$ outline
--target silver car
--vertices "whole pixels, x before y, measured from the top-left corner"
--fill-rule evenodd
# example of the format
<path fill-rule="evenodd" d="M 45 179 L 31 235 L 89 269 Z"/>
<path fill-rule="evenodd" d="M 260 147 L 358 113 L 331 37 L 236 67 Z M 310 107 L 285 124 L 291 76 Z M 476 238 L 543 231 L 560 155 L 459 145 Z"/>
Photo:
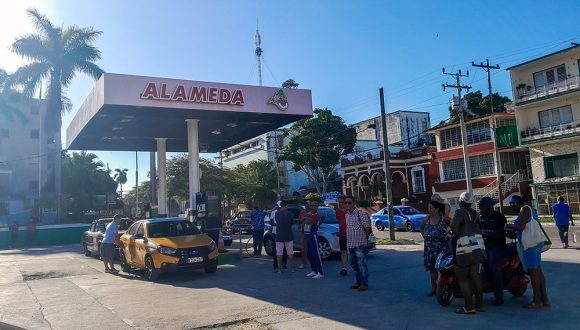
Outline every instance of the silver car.
<path fill-rule="evenodd" d="M 319 227 L 317 234 L 318 234 L 318 243 L 320 258 L 325 259 L 330 258 L 333 253 L 340 253 L 339 239 L 338 237 L 339 225 L 337 220 L 335 211 L 331 208 L 323 206 L 320 206 L 318 210 L 319 213 L 324 216 L 323 222 Z M 298 251 L 302 251 L 303 235 L 300 229 L 299 219 L 299 213 L 304 210 L 304 207 L 297 205 L 289 205 L 288 210 L 294 214 L 294 223 L 292 227 L 294 242 L 294 250 Z M 271 231 L 272 226 L 267 222 L 264 237 L 264 244 L 267 255 L 273 256 L 274 248 L 275 241 Z"/>

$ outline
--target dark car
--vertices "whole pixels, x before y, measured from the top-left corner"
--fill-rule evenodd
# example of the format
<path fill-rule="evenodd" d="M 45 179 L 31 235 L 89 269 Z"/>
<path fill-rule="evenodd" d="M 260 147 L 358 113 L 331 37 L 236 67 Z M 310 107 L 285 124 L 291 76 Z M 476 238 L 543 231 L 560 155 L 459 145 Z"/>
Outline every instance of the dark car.
<path fill-rule="evenodd" d="M 113 218 L 102 218 L 92 222 L 88 230 L 84 232 L 82 237 L 81 244 L 82 244 L 85 256 L 90 256 L 97 255 L 100 259 L 101 253 L 101 244 L 106 228 L 109 223 L 113 221 Z M 123 218 L 119 226 L 118 238 L 129 228 L 132 222 L 129 218 Z M 118 246 L 115 245 L 116 252 L 118 253 Z"/>
<path fill-rule="evenodd" d="M 250 232 L 252 229 L 251 215 L 251 211 L 239 211 L 233 219 L 227 221 L 226 225 L 232 228 L 236 231 L 240 230 L 246 232 Z"/>

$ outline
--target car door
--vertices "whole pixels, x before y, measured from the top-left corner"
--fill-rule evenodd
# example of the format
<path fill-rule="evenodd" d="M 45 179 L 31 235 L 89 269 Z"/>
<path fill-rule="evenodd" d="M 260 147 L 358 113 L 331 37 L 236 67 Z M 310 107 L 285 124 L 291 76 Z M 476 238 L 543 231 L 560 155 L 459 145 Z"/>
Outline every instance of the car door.
<path fill-rule="evenodd" d="M 91 228 L 88 239 L 89 239 L 89 244 L 88 242 L 89 249 L 91 252 L 96 253 L 98 252 L 98 236 L 100 232 L 99 231 L 98 223 L 94 223 Z"/>
<path fill-rule="evenodd" d="M 395 228 L 404 228 L 406 218 L 402 215 L 400 210 L 396 208 L 393 209 L 394 217 L 394 224 Z"/>
<path fill-rule="evenodd" d="M 139 225 L 140 224 L 136 223 L 130 226 L 126 232 L 122 235 L 120 239 L 121 247 L 125 256 L 125 259 L 128 264 L 132 264 L 131 255 L 131 251 L 135 248 L 131 245 L 133 245 L 132 236 L 135 232 Z"/>
<path fill-rule="evenodd" d="M 132 263 L 137 266 L 144 267 L 144 262 L 146 251 L 145 243 L 146 239 L 144 235 L 145 229 L 145 224 L 141 223 L 132 237 L 133 245 L 132 243 L 133 248 L 131 252 Z"/>

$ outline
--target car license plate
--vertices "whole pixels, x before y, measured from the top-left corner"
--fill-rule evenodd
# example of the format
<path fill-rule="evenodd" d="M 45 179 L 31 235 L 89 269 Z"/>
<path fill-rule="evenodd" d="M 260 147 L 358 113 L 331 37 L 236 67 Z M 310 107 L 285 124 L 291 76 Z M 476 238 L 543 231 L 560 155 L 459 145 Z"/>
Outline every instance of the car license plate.
<path fill-rule="evenodd" d="M 193 257 L 191 258 L 187 258 L 187 263 L 196 263 L 203 262 L 203 257 Z"/>

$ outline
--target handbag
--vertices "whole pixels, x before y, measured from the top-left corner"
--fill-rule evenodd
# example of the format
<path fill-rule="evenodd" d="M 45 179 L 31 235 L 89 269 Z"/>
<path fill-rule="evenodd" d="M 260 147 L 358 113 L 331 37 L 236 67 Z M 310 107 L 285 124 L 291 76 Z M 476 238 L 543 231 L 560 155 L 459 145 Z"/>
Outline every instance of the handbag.
<path fill-rule="evenodd" d="M 552 243 L 539 221 L 534 218 L 534 213 L 530 206 L 530 212 L 531 218 L 522 232 L 521 240 L 522 246 L 524 250 L 535 247 L 541 243 L 545 243 L 542 252 L 547 251 L 550 247 Z"/>
<path fill-rule="evenodd" d="M 455 252 L 456 256 L 456 262 L 458 266 L 465 266 L 479 263 L 487 261 L 487 255 L 485 251 L 485 247 L 483 237 L 481 234 L 468 234 L 470 235 L 465 235 L 457 239 Z M 471 219 L 472 216 L 470 212 L 466 211 L 470 220 L 469 223 L 472 224 Z"/>

